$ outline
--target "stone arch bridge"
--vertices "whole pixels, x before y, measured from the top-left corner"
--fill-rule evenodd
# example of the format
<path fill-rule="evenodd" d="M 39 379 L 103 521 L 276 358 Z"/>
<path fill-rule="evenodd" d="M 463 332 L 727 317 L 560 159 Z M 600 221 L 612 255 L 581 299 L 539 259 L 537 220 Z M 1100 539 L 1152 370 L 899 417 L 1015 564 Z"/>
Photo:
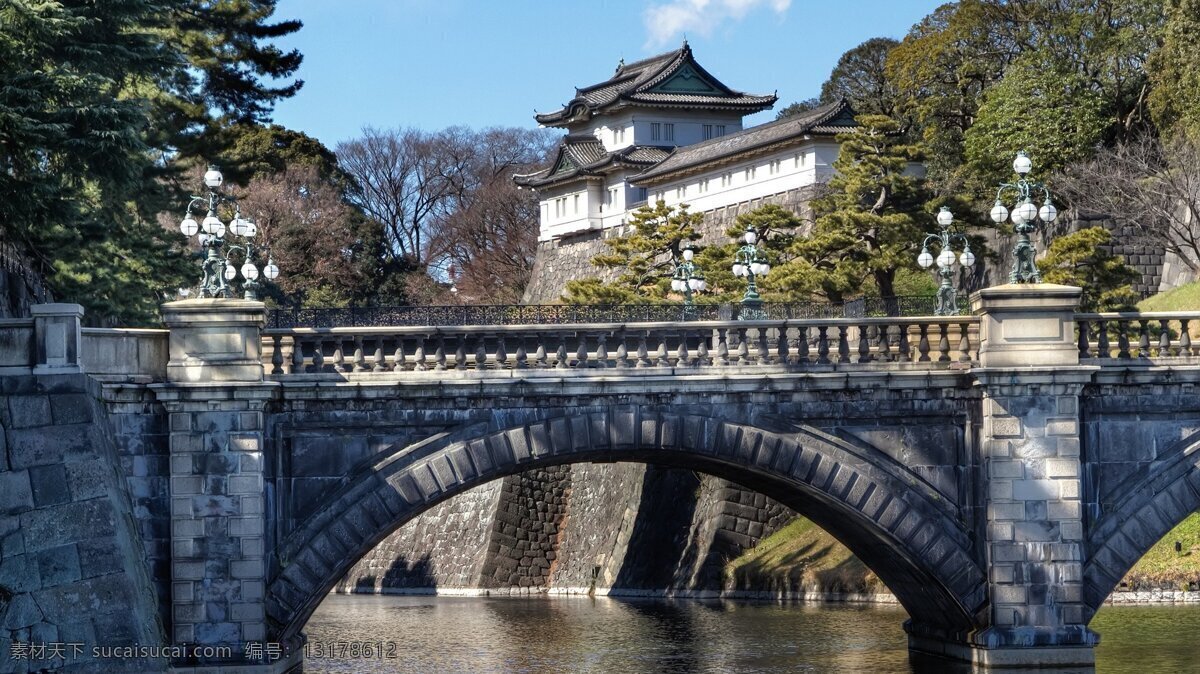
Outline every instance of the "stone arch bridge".
<path fill-rule="evenodd" d="M 302 628 L 318 603 L 357 560 L 413 516 L 473 486 L 531 468 L 578 462 L 649 462 L 704 471 L 758 490 L 814 520 L 859 556 L 889 587 L 911 615 L 906 627 L 912 649 L 988 665 L 1090 664 L 1097 637 L 1086 624 L 1140 554 L 1200 505 L 1200 354 L 1190 341 L 1200 314 L 1075 314 L 1079 289 L 1035 284 L 987 289 L 973 297 L 974 316 L 955 317 L 552 325 L 265 330 L 262 304 L 233 300 L 190 300 L 163 305 L 165 330 L 83 330 L 74 305 L 39 305 L 32 320 L 0 322 L 0 366 L 11 411 L 47 409 L 41 434 L 63 427 L 81 390 L 101 402 L 91 428 L 111 429 L 116 479 L 105 492 L 135 549 L 144 550 L 145 574 L 127 571 L 124 588 L 151 587 L 156 627 L 131 639 L 230 646 L 230 658 L 175 658 L 175 666 L 244 667 L 246 643 L 282 642 L 286 655 L 261 671 L 284 671 L 301 661 Z M 0 499 L 30 544 L 41 510 L 66 506 L 39 498 L 39 476 L 63 462 L 72 507 L 80 500 L 70 465 L 87 448 L 54 452 L 23 435 L 36 422 L 11 417 L 1 482 L 31 486 L 31 496 Z M 43 607 L 43 595 L 95 579 L 50 578 L 42 571 L 39 585 L 6 590 L 14 607 L 25 590 Z"/>

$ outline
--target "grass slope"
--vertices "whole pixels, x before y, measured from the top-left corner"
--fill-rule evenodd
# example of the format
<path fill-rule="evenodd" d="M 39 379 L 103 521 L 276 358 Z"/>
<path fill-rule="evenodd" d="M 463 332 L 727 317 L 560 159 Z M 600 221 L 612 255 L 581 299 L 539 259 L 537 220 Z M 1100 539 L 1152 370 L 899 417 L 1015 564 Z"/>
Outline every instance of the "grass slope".
<path fill-rule="evenodd" d="M 763 540 L 756 546 L 730 562 L 726 569 L 727 585 L 728 589 L 793 593 L 809 591 L 847 593 L 887 592 L 875 575 L 846 548 L 829 534 L 806 518 L 798 517 L 785 527 Z"/>
<path fill-rule="evenodd" d="M 1139 311 L 1188 311 L 1200 310 L 1200 282 L 1185 285 L 1150 297 L 1138 303 Z"/>

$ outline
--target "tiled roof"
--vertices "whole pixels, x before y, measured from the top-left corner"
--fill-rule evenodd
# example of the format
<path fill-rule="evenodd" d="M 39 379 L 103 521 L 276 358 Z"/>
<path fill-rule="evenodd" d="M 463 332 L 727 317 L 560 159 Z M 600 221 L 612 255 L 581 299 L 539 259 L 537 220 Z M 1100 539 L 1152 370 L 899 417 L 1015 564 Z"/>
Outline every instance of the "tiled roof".
<path fill-rule="evenodd" d="M 801 139 L 807 135 L 833 135 L 847 131 L 855 127 L 854 112 L 845 99 L 837 102 L 824 105 L 802 114 L 767 123 L 707 141 L 678 148 L 667 158 L 634 178 L 634 182 L 639 184 L 682 171 L 697 169 L 712 162 L 732 159 L 745 152 L 788 141 Z"/>
<path fill-rule="evenodd" d="M 531 174 L 515 175 L 514 180 L 518 185 L 536 188 L 573 180 L 580 177 L 602 175 L 605 169 L 612 166 L 638 168 L 650 167 L 668 157 L 671 149 L 654 146 L 629 146 L 611 153 L 604 150 L 603 146 L 593 135 L 568 135 L 560 145 L 554 160 L 549 168 Z"/>
<path fill-rule="evenodd" d="M 748 114 L 772 107 L 778 97 L 772 95 L 752 95 L 730 89 L 702 68 L 695 60 L 689 46 L 685 44 L 679 49 L 628 64 L 622 63 L 611 78 L 602 82 L 578 89 L 574 98 L 557 111 L 534 115 L 539 124 L 551 126 L 564 126 L 573 119 L 586 118 L 608 107 L 630 105 L 738 110 Z M 677 74 L 684 78 L 683 82 L 693 83 L 704 92 L 655 89 L 669 85 Z"/>

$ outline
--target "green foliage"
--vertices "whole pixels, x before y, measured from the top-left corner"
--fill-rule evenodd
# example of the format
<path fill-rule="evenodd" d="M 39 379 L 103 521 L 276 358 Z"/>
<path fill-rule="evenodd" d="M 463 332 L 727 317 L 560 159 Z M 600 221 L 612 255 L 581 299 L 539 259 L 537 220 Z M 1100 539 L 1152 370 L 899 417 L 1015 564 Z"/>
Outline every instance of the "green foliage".
<path fill-rule="evenodd" d="M 760 296 L 767 302 L 785 302 L 801 299 L 790 293 L 780 280 L 779 270 L 785 268 L 790 258 L 789 252 L 805 222 L 792 212 L 776 204 L 766 204 L 752 211 L 739 215 L 726 233 L 732 239 L 728 244 L 707 246 L 695 258 L 709 285 L 709 291 L 705 293 L 704 301 L 725 302 L 739 302 L 746 291 L 747 280 L 733 276 L 732 269 L 736 250 L 742 245 L 744 233 L 752 226 L 758 233 L 758 250 L 772 266 L 771 274 L 755 278 Z"/>
<path fill-rule="evenodd" d="M 916 119 L 928 156 L 931 181 L 944 193 L 957 192 L 964 183 L 978 186 L 988 178 L 977 171 L 995 168 L 980 164 L 978 158 L 1007 131 L 1030 137 L 1040 133 L 1082 144 L 1070 146 L 1072 158 L 1087 154 L 1095 143 L 1126 139 L 1145 129 L 1146 61 L 1161 38 L 1164 19 L 1160 0 L 966 0 L 941 6 L 914 27 L 888 57 L 888 77 L 901 95 L 899 115 Z M 975 161 L 967 162 L 964 145 L 970 129 L 984 121 L 991 127 L 977 133 Z M 1049 92 L 1059 105 L 1047 105 L 1040 92 Z M 1008 90 L 1002 95 L 990 90 L 1004 82 Z M 1053 158 L 1044 155 L 1039 164 L 1047 167 Z M 1037 70 L 1061 78 L 1038 77 Z M 1097 134 L 1097 115 L 1104 120 Z"/>
<path fill-rule="evenodd" d="M 915 147 L 900 143 L 898 123 L 888 117 L 864 114 L 858 118 L 860 127 L 839 137 L 840 153 L 833 166 L 837 173 L 828 183 L 829 193 L 811 202 L 817 219 L 812 235 L 795 241 L 790 250 L 793 259 L 779 269 L 778 283 L 794 296 L 816 293 L 833 302 L 839 302 L 859 292 L 869 275 L 882 296 L 894 296 L 897 270 L 912 264 L 913 246 L 919 241 L 928 218 L 924 210 L 928 197 L 918 179 L 905 173 L 909 161 L 916 158 Z"/>
<path fill-rule="evenodd" d="M 238 123 L 230 126 L 226 134 L 227 146 L 221 153 L 221 168 L 228 182 L 244 185 L 254 178 L 259 178 L 283 172 L 290 167 L 314 167 L 322 178 L 339 184 L 348 180 L 338 166 L 336 155 L 318 140 L 304 133 L 273 124 Z"/>
<path fill-rule="evenodd" d="M 858 114 L 875 114 L 895 117 L 899 101 L 899 94 L 887 76 L 886 63 L 889 52 L 900 43 L 892 38 L 877 37 L 868 40 L 846 52 L 841 56 L 821 90 L 820 101 L 823 105 L 845 97 Z"/>
<path fill-rule="evenodd" d="M 1137 310 L 1144 312 L 1171 311 L 1193 311 L 1200 310 L 1200 282 L 1194 282 L 1151 296 L 1137 303 Z"/>
<path fill-rule="evenodd" d="M 822 102 L 817 98 L 810 98 L 792 103 L 780 109 L 776 115 L 776 119 L 781 119 L 805 113 L 820 106 Z"/>
<path fill-rule="evenodd" d="M 964 134 L 965 156 L 982 197 L 998 183 L 1012 176 L 1011 162 L 1018 150 L 1025 150 L 1035 164 L 1039 175 L 1048 175 L 1089 156 L 1103 139 L 1114 119 L 1105 111 L 1109 106 L 1085 78 L 1077 74 L 1034 59 L 1021 59 L 1009 67 L 1002 79 L 986 91 L 974 124 Z"/>
<path fill-rule="evenodd" d="M 161 48 L 142 26 L 163 9 L 157 2 L 70 3 L 66 4 L 15 0 L 0 4 L 0 156 L 0 238 L 17 245 L 44 276 L 56 297 L 84 304 L 91 322 L 120 321 L 130 325 L 148 322 L 158 302 L 183 279 L 182 257 L 170 247 L 178 238 L 161 231 L 151 215 L 138 210 L 136 200 L 152 167 L 145 138 L 144 101 L 122 97 L 121 88 L 130 77 L 161 78 L 167 70 Z"/>
<path fill-rule="evenodd" d="M 1161 129 L 1172 134 L 1183 134 L 1195 139 L 1200 137 L 1200 68 L 1196 68 L 1200 61 L 1200 0 L 1165 0 L 1167 18 L 1164 29 L 1164 36 L 1161 48 L 1151 55 L 1148 65 L 1152 87 L 1148 97 L 1148 106 L 1155 124 Z"/>
<path fill-rule="evenodd" d="M 670 299 L 670 274 L 673 268 L 673 261 L 680 259 L 683 241 L 696 241 L 700 237 L 695 228 L 704 220 L 701 214 L 688 212 L 686 203 L 674 208 L 659 200 L 655 206 L 645 205 L 631 215 L 632 235 L 606 240 L 610 252 L 593 257 L 592 263 L 599 268 L 623 271 L 612 283 L 605 283 L 597 279 L 576 280 L 568 282 L 563 300 L 575 304 L 608 304 L 664 302 Z"/>
<path fill-rule="evenodd" d="M 1129 284 L 1138 279 L 1138 272 L 1124 264 L 1124 260 L 1105 249 L 1111 242 L 1111 234 L 1102 227 L 1092 227 L 1054 238 L 1044 258 L 1037 263 L 1044 282 L 1076 286 L 1083 289 L 1080 307 L 1082 312 L 1133 310 L 1138 299 Z"/>

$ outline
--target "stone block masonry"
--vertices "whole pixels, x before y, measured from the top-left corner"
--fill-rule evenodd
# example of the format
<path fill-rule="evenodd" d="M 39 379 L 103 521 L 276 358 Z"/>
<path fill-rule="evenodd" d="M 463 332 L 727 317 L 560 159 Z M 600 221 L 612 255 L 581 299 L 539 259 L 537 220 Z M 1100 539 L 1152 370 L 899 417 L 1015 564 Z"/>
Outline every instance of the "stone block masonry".
<path fill-rule="evenodd" d="M 114 434 L 102 404 L 100 385 L 82 375 L 0 376 L 0 672 L 52 671 L 73 672 L 164 672 L 168 663 L 160 659 L 92 659 L 92 648 L 163 644 L 165 636 L 141 534 L 150 533 L 136 512 L 132 495 L 120 469 Z M 41 650 L 42 657 L 13 658 L 14 644 L 80 643 L 81 653 L 70 647 L 59 653 Z"/>

